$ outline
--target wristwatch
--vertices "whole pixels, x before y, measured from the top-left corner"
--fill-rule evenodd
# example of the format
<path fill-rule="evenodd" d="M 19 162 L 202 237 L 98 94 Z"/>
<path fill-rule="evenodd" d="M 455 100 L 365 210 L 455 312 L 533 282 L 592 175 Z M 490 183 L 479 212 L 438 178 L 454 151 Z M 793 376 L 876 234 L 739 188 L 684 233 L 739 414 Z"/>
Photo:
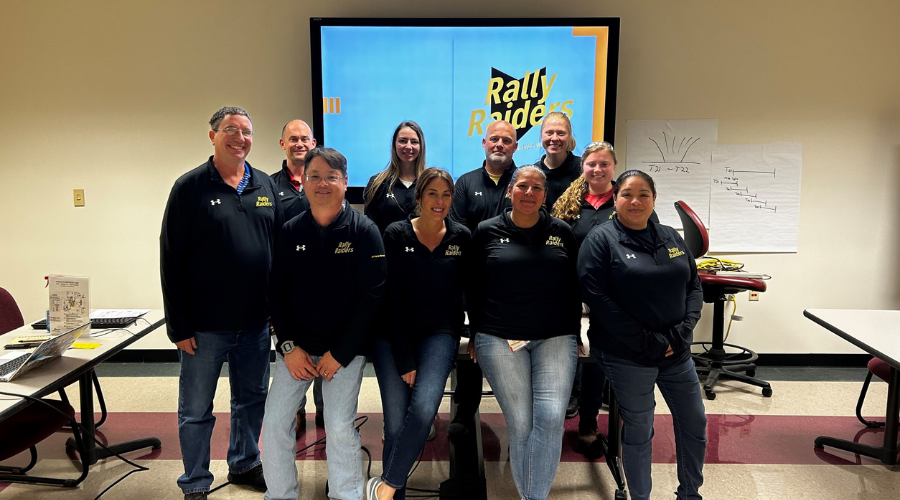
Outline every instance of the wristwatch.
<path fill-rule="evenodd" d="M 295 346 L 293 342 L 289 340 L 284 342 L 281 346 L 281 350 L 284 355 L 291 353 L 294 350 Z"/>

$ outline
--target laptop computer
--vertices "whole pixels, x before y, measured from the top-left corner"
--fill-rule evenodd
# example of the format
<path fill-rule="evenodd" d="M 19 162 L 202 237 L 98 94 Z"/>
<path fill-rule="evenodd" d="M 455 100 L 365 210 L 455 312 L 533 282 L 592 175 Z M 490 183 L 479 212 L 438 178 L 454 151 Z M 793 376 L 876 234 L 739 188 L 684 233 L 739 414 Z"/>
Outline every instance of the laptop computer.
<path fill-rule="evenodd" d="M 86 323 L 41 343 L 34 351 L 22 353 L 18 352 L 6 354 L 0 357 L 0 382 L 8 382 L 61 356 L 84 332 L 89 330 L 91 323 Z"/>

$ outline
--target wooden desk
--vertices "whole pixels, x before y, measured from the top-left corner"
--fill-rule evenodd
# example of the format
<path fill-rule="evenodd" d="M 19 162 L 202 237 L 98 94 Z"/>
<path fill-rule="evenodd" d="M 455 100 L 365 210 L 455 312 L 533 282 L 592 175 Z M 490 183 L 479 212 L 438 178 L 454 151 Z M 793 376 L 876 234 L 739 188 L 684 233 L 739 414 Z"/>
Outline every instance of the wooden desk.
<path fill-rule="evenodd" d="M 879 459 L 887 465 L 897 464 L 898 446 L 898 418 L 900 418 L 900 368 L 900 311 L 869 310 L 810 309 L 804 311 L 804 316 L 871 354 L 887 362 L 890 366 L 885 432 L 883 445 L 879 447 L 870 446 L 850 441 L 824 436 L 819 437 L 814 441 L 817 448 L 828 446 Z"/>
<path fill-rule="evenodd" d="M 0 391 L 40 398 L 47 396 L 77 381 L 79 385 L 81 425 L 93 436 L 95 431 L 93 379 L 94 367 L 108 359 L 145 335 L 164 324 L 164 313 L 160 310 L 153 310 L 146 314 L 133 325 L 123 330 L 91 330 L 91 338 L 81 337 L 78 342 L 101 343 L 96 349 L 69 349 L 62 357 L 34 370 L 11 382 L 0 384 Z M 158 438 L 146 438 L 107 447 L 119 454 L 147 447 L 158 449 L 161 445 Z M 1 396 L 0 401 L 0 421 L 5 419 L 30 404 L 27 400 Z M 87 452 L 86 463 L 93 464 L 112 455 L 108 451 L 97 447 L 93 439 L 85 437 L 85 446 Z M 32 329 L 29 323 L 0 337 L 0 346 L 10 343 L 16 337 L 30 335 L 41 335 L 45 331 Z M 5 354 L 8 350 L 0 349 L 0 355 Z M 70 440 L 66 447 L 74 447 Z"/>

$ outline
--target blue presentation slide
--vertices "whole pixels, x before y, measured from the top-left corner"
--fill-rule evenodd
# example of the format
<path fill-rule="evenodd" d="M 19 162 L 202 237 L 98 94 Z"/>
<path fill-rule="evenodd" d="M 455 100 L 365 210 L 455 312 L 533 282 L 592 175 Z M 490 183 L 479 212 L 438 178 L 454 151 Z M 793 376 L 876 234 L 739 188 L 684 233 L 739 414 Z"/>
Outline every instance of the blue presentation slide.
<path fill-rule="evenodd" d="M 390 159 L 391 135 L 401 121 L 413 120 L 422 127 L 425 137 L 427 165 L 447 169 L 455 177 L 481 166 L 485 156 L 481 144 L 487 125 L 496 119 L 506 119 L 517 129 L 518 150 L 513 157 L 518 165 L 534 163 L 542 154 L 539 128 L 544 115 L 554 110 L 569 114 L 577 143 L 576 154 L 591 140 L 593 119 L 596 39 L 591 36 L 573 36 L 573 27 L 453 27 L 322 27 L 323 94 L 326 103 L 323 123 L 324 145 L 337 149 L 348 158 L 350 186 L 364 186 L 370 177 L 386 167 Z"/>

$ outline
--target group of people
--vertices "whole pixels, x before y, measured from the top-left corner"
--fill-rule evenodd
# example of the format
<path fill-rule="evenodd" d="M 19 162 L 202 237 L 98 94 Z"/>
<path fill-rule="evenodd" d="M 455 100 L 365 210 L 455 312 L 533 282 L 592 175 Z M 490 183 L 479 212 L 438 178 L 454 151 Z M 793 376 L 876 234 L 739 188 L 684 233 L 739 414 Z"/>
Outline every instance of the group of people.
<path fill-rule="evenodd" d="M 371 178 L 364 191 L 364 215 L 346 203 L 347 161 L 336 149 L 317 147 L 307 124 L 298 120 L 285 125 L 280 143 L 287 155 L 280 171 L 269 177 L 246 163 L 253 136 L 251 119 L 244 109 L 226 106 L 210 119 L 213 157 L 177 180 L 168 200 L 161 235 L 161 273 L 168 334 L 180 353 L 179 434 L 185 471 L 178 481 L 186 500 L 206 499 L 213 477 L 209 470 L 213 396 L 223 361 L 228 361 L 232 395 L 231 436 L 227 457 L 229 481 L 264 491 L 266 500 L 299 498 L 295 450 L 306 392 L 314 380 L 321 380 L 321 414 L 326 433 L 329 497 L 337 499 L 403 500 L 407 478 L 432 428 L 449 374 L 457 366 L 457 413 L 447 432 L 455 436 L 469 432 L 482 395 L 482 372 L 493 390 L 507 423 L 511 474 L 521 499 L 547 499 L 559 464 L 566 413 L 578 369 L 582 365 L 579 437 L 587 443 L 597 435 L 597 418 L 606 379 L 622 411 L 622 457 L 632 499 L 649 499 L 655 384 L 672 411 L 676 433 L 679 500 L 698 500 L 706 442 L 706 418 L 690 350 L 692 331 L 700 315 L 702 295 L 693 257 L 676 231 L 658 223 L 654 210 L 656 188 L 649 174 L 631 170 L 612 180 L 617 158 L 611 144 L 591 143 L 578 158 L 567 114 L 548 113 L 540 128 L 545 155 L 533 165 L 516 166 L 511 158 L 517 147 L 516 130 L 506 121 L 491 122 L 481 142 L 486 155 L 482 166 L 454 180 L 446 170 L 426 166 L 424 132 L 414 121 L 401 122 L 393 133 L 389 166 Z M 354 425 L 366 356 L 373 360 L 384 409 L 383 475 L 364 481 L 360 437 Z M 589 310 L 590 354 L 581 345 L 582 309 Z M 275 335 L 276 357 L 272 382 L 268 388 L 270 333 Z M 469 362 L 456 362 L 461 337 L 468 337 Z M 597 363 L 577 363 L 588 353 Z"/>

